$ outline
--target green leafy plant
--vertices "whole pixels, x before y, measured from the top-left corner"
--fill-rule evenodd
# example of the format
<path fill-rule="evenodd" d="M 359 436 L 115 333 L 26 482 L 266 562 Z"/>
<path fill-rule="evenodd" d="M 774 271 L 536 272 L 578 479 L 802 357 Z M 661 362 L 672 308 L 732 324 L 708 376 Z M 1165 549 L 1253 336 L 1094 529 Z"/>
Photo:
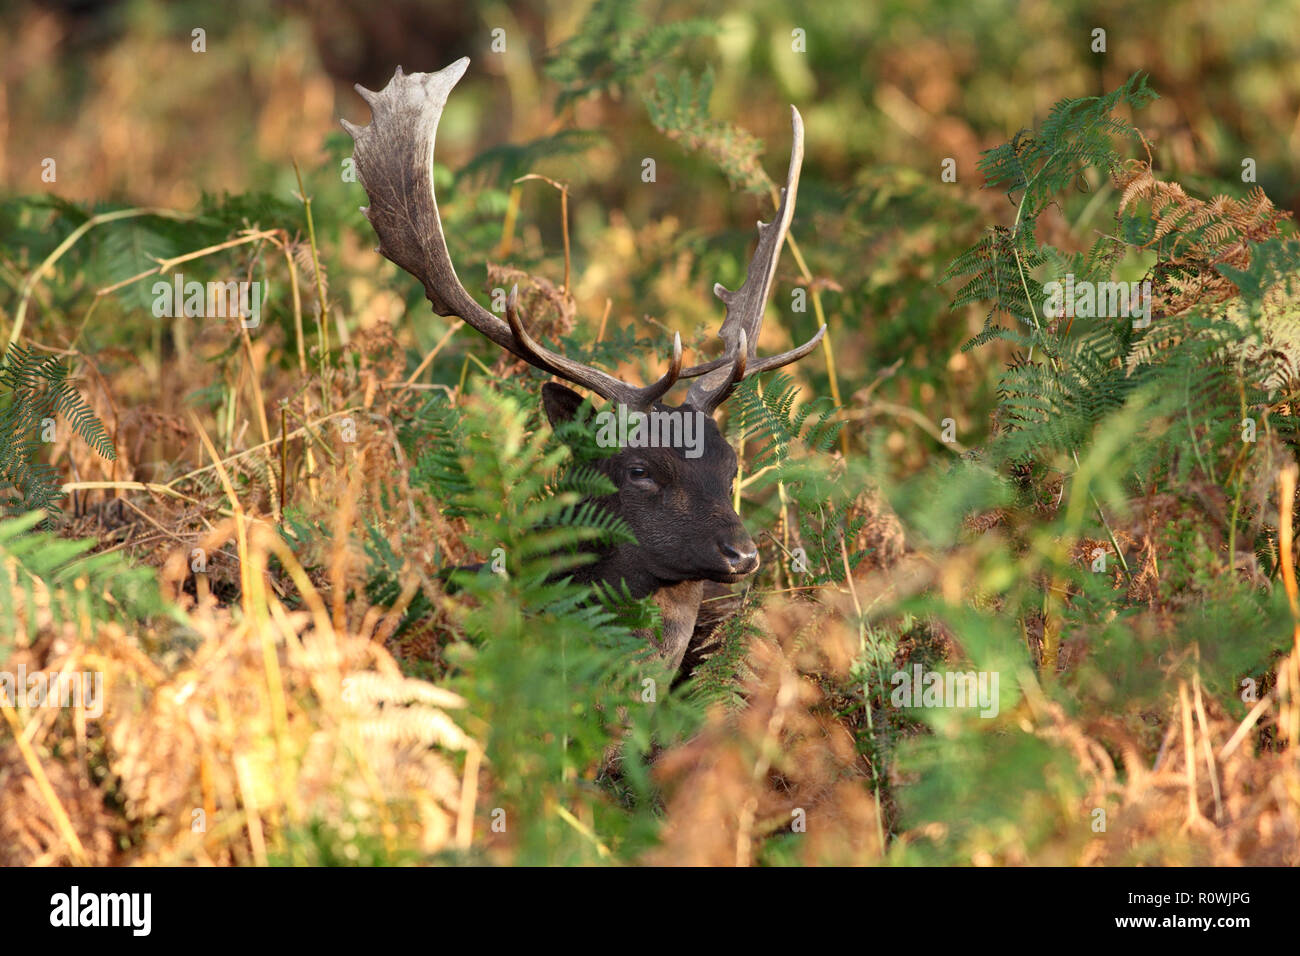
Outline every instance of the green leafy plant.
<path fill-rule="evenodd" d="M 0 414 L 0 484 L 14 489 L 3 502 L 10 513 L 42 509 L 51 515 L 58 513 L 57 502 L 62 496 L 56 469 L 50 463 L 39 460 L 44 435 L 52 428 L 57 413 L 100 455 L 110 460 L 115 459 L 115 451 L 102 425 L 69 379 L 69 370 L 58 356 L 41 354 L 19 343 L 11 347 L 0 370 L 0 388 L 7 390 L 0 398 L 5 404 Z"/>
<path fill-rule="evenodd" d="M 92 633 L 99 622 L 147 620 L 165 610 L 152 568 L 131 565 L 120 553 L 89 553 L 98 544 L 94 539 L 70 540 L 38 529 L 46 514 L 39 510 L 19 517 L 0 521 L 0 564 L 6 569 L 0 585 L 0 634 L 12 638 L 21 633 L 31 639 L 46 622 L 75 625 L 82 634 Z"/>

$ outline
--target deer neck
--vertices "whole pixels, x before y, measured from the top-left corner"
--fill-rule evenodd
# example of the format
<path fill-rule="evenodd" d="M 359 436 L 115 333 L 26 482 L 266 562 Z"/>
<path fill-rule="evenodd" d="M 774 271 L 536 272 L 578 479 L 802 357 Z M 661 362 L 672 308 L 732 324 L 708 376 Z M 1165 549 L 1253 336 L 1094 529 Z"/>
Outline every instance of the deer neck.
<path fill-rule="evenodd" d="M 597 560 L 573 571 L 574 579 L 583 583 L 604 582 L 617 586 L 624 581 L 631 597 L 638 600 L 650 596 L 667 585 L 646 570 L 644 561 L 634 548 L 617 545 L 611 548 L 596 551 Z"/>
<path fill-rule="evenodd" d="M 665 662 L 674 673 L 678 670 L 693 635 L 703 595 L 703 581 L 686 581 L 662 587 L 653 594 L 652 599 L 661 610 L 662 636 L 658 641 L 650 630 L 639 632 L 646 638 L 657 645 Z"/>
<path fill-rule="evenodd" d="M 637 599 L 649 596 L 661 610 L 662 637 L 650 629 L 638 629 L 636 634 L 659 648 L 660 655 L 674 672 L 678 669 L 693 635 L 703 595 L 703 580 L 666 582 L 649 574 L 635 553 L 617 547 L 602 554 L 599 560 L 579 569 L 574 575 L 575 579 L 589 583 L 598 580 L 617 585 L 620 581 L 626 584 L 630 595 Z"/>

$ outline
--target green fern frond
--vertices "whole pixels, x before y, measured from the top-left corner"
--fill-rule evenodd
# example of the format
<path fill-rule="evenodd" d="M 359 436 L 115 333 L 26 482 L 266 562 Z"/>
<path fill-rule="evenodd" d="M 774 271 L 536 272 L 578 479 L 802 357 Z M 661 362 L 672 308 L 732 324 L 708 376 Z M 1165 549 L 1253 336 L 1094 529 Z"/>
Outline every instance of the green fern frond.
<path fill-rule="evenodd" d="M 562 86 L 555 107 L 558 112 L 574 101 L 601 92 L 618 92 L 648 72 L 655 71 L 663 61 L 689 40 L 717 32 L 716 25 L 706 20 L 696 19 L 648 26 L 645 16 L 633 0 L 597 0 L 582 17 L 578 32 L 555 48 L 548 57 L 544 69 L 545 75 Z"/>
<path fill-rule="evenodd" d="M 0 366 L 0 388 L 6 390 L 0 400 L 5 403 L 0 413 L 0 484 L 14 490 L 5 504 L 11 513 L 39 508 L 52 516 L 58 512 L 57 501 L 62 497 L 57 471 L 47 463 L 37 461 L 43 443 L 38 438 L 58 414 L 102 457 L 114 461 L 115 450 L 103 426 L 68 379 L 69 370 L 57 356 L 40 354 L 20 343 L 14 343 Z"/>
<path fill-rule="evenodd" d="M 772 189 L 772 182 L 761 164 L 763 142 L 745 130 L 710 116 L 708 103 L 712 93 L 713 75 L 709 67 L 695 83 L 688 72 L 682 71 L 675 86 L 662 75 L 657 76 L 654 90 L 645 100 L 650 119 L 657 129 L 689 150 L 704 153 L 722 170 L 733 188 L 738 187 L 750 192 L 766 194 Z"/>

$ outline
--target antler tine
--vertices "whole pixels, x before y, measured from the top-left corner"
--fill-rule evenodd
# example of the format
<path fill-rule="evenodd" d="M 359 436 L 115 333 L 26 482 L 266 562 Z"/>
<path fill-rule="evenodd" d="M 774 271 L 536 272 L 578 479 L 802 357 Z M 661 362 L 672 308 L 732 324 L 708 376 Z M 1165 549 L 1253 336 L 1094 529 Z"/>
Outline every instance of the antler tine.
<path fill-rule="evenodd" d="M 732 371 L 728 381 L 713 394 L 704 399 L 705 405 L 697 406 L 711 415 L 728 398 L 738 384 L 745 378 L 782 367 L 797 361 L 812 352 L 820 342 L 828 327 L 823 324 L 817 333 L 808 341 L 799 347 L 777 355 L 767 357 L 749 365 L 746 336 L 742 328 L 740 335 L 738 352 L 733 361 Z"/>
<path fill-rule="evenodd" d="M 688 378 L 697 377 L 722 367 L 732 364 L 732 358 L 727 355 L 723 355 L 704 363 L 684 369 L 679 378 Z"/>
<path fill-rule="evenodd" d="M 595 387 L 583 381 L 583 377 L 594 370 L 550 350 L 533 339 L 523 324 L 522 312 L 518 304 L 518 286 L 515 285 L 508 296 L 506 310 L 507 322 L 517 345 L 516 353 L 538 367 L 555 369 L 555 374 L 596 391 Z M 633 409 L 646 409 L 669 391 L 682 374 L 683 351 L 679 332 L 675 333 L 672 359 L 668 371 L 656 382 L 649 386 L 638 388 L 619 382 L 617 391 L 602 397 L 622 403 Z"/>
<path fill-rule="evenodd" d="M 750 367 L 748 375 L 755 375 L 791 364 L 811 353 L 821 341 L 828 327 L 824 323 L 810 340 L 796 348 L 775 356 L 770 356 L 759 360 Z"/>
<path fill-rule="evenodd" d="M 638 400 L 641 391 L 603 372 L 547 351 L 528 338 L 516 319 L 516 328 L 480 305 L 460 283 L 449 255 L 433 188 L 432 169 L 437 128 L 450 91 L 466 72 L 470 59 L 464 57 L 439 72 L 405 74 L 399 67 L 385 89 L 374 93 L 357 85 L 356 90 L 372 108 L 372 122 L 360 128 L 344 120 L 341 124 L 353 138 L 356 167 L 371 204 L 362 208 L 379 238 L 379 252 L 421 281 L 435 312 L 443 316 L 456 315 L 499 346 L 547 372 L 591 390 L 605 399 Z"/>
<path fill-rule="evenodd" d="M 825 333 L 825 325 L 804 345 L 774 357 L 758 360 L 755 352 L 762 324 L 763 314 L 774 280 L 779 257 L 794 213 L 804 148 L 803 122 L 798 110 L 791 106 L 792 132 L 791 154 L 786 183 L 774 218 L 768 223 L 758 222 L 759 241 L 748 267 L 745 282 L 734 292 L 716 283 L 714 293 L 726 304 L 726 314 L 718 334 L 725 344 L 724 358 L 706 372 L 706 365 L 688 369 L 687 373 L 699 370 L 701 374 L 691 386 L 687 401 L 701 410 L 714 411 L 731 393 L 740 380 L 735 377 L 737 368 L 741 369 L 741 378 L 786 365 L 812 352 Z"/>
<path fill-rule="evenodd" d="M 824 323 L 809 341 L 798 347 L 775 356 L 771 356 L 749 363 L 748 359 L 751 352 L 747 348 L 747 338 L 742 328 L 737 354 L 716 359 L 709 364 L 716 367 L 729 363 L 732 367 L 728 381 L 706 396 L 699 397 L 700 404 L 696 404 L 694 399 L 689 399 L 696 407 L 711 414 L 730 396 L 736 386 L 745 378 L 776 369 L 795 362 L 811 353 L 821 341 L 828 328 Z"/>
<path fill-rule="evenodd" d="M 507 299 L 506 312 L 507 322 L 515 344 L 514 352 L 534 366 L 547 370 L 569 381 L 590 389 L 608 400 L 627 401 L 628 395 L 634 388 L 612 378 L 612 385 L 600 381 L 592 373 L 611 378 L 598 371 L 550 350 L 533 339 L 524 326 L 518 302 L 518 284 L 512 287 Z"/>
<path fill-rule="evenodd" d="M 636 403 L 639 408 L 647 408 L 660 399 L 670 390 L 683 375 L 683 352 L 680 333 L 674 333 L 674 340 L 673 351 L 668 371 L 656 382 L 637 391 Z"/>
<path fill-rule="evenodd" d="M 746 331 L 741 327 L 737 344 L 737 348 L 731 360 L 731 368 L 727 378 L 712 392 L 700 397 L 698 404 L 693 398 L 688 400 L 697 408 L 710 415 L 727 399 L 738 385 L 746 376 L 749 353 Z M 692 385 L 691 393 L 696 391 L 695 385 Z"/>

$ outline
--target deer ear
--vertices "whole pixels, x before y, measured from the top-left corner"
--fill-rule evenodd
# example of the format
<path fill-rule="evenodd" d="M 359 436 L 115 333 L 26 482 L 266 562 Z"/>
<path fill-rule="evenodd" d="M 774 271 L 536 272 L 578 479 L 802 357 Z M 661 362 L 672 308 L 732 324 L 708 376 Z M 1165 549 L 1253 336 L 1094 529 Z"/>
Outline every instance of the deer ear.
<path fill-rule="evenodd" d="M 542 388 L 543 408 L 553 429 L 563 424 L 574 419 L 585 399 L 572 389 L 555 382 L 548 382 Z"/>

